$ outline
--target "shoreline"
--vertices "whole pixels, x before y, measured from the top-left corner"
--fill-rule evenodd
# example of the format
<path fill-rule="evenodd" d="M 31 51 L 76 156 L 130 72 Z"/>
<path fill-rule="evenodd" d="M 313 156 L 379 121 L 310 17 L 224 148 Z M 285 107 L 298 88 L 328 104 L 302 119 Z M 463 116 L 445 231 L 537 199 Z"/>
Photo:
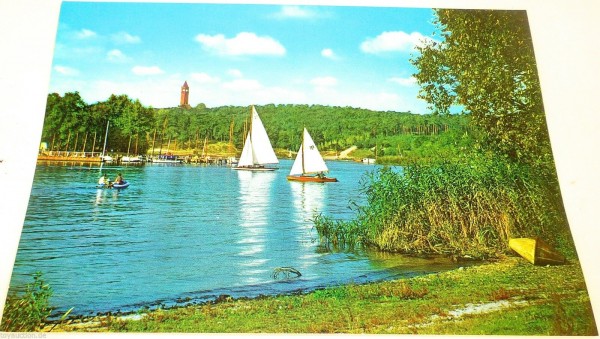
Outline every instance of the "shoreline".
<path fill-rule="evenodd" d="M 489 264 L 496 259 L 485 260 L 466 258 L 460 258 L 453 256 L 435 254 L 433 255 L 403 255 L 407 258 L 421 259 L 430 259 L 434 261 L 431 265 L 435 265 L 441 262 L 447 265 L 453 262 L 454 268 L 446 268 L 428 273 L 409 272 L 383 278 L 376 278 L 372 279 L 366 278 L 367 274 L 363 276 L 365 280 L 358 282 L 354 278 L 325 287 L 321 284 L 296 286 L 297 288 L 275 293 L 266 291 L 242 295 L 235 289 L 226 290 L 218 288 L 213 291 L 203 291 L 212 298 L 194 297 L 188 296 L 184 298 L 180 297 L 169 299 L 162 298 L 155 301 L 135 304 L 138 307 L 115 307 L 110 310 L 99 311 L 95 310 L 88 310 L 78 314 L 72 313 L 62 322 L 77 323 L 89 323 L 102 319 L 111 317 L 119 319 L 130 319 L 138 315 L 143 315 L 160 310 L 165 311 L 190 307 L 196 307 L 219 304 L 225 301 L 247 301 L 309 294 L 319 290 L 330 288 L 337 288 L 350 285 L 361 285 L 374 284 L 392 281 L 401 281 L 417 277 L 443 273 L 472 266 Z M 47 324 L 59 324 L 65 310 L 53 312 L 48 318 Z M 288 281 L 292 282 L 294 278 L 276 279 L 282 282 Z M 248 286 L 241 288 L 248 292 Z M 252 285 L 257 287 L 262 285 Z"/>
<path fill-rule="evenodd" d="M 579 261 L 573 260 L 563 265 L 551 266 L 534 266 L 517 257 L 505 257 L 500 260 L 428 275 L 360 285 L 349 284 L 297 295 L 233 299 L 227 296 L 220 297 L 215 302 L 136 312 L 118 316 L 108 315 L 66 320 L 61 323 L 46 323 L 41 332 L 179 332 L 202 333 L 333 333 L 454 334 L 565 335 L 597 335 L 597 330 Z"/>

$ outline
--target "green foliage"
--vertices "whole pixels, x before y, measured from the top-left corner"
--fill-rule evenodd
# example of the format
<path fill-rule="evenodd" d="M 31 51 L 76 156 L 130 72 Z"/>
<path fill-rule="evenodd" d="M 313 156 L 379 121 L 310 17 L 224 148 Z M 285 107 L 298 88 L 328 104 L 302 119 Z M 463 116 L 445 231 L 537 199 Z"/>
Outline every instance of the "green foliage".
<path fill-rule="evenodd" d="M 412 60 L 418 71 L 415 77 L 421 86 L 421 97 L 430 103 L 430 107 L 434 112 L 447 114 L 453 104 L 463 108 L 465 113 L 470 114 L 473 122 L 483 133 L 482 146 L 512 160 L 531 162 L 551 162 L 550 147 L 532 41 L 526 11 L 437 9 L 435 23 L 440 33 L 441 41 L 430 41 L 418 49 L 420 54 Z"/>
<path fill-rule="evenodd" d="M 42 273 L 38 272 L 33 275 L 33 282 L 25 286 L 24 291 L 20 294 L 9 294 L 6 300 L 2 320 L 0 327 L 0 331 L 15 332 L 36 331 L 40 330 L 43 323 L 50 314 L 52 309 L 49 304 L 49 299 L 52 294 L 52 289 L 44 282 Z"/>
<path fill-rule="evenodd" d="M 493 158 L 480 158 L 474 157 L 469 160 L 431 164 L 414 164 L 406 167 L 400 172 L 387 168 L 371 172 L 362 184 L 362 189 L 367 198 L 366 206 L 358 206 L 356 219 L 349 221 L 333 220 L 324 216 L 316 216 L 315 221 L 316 229 L 326 242 L 336 247 L 363 245 L 376 247 L 381 250 L 406 253 L 435 253 L 479 257 L 498 256 L 506 250 L 509 237 L 523 237 L 542 236 L 564 249 L 572 248 L 570 234 L 560 195 L 556 178 L 547 176 L 524 164 L 512 164 Z"/>
<path fill-rule="evenodd" d="M 185 149 L 192 153 L 201 150 L 205 139 L 213 143 L 231 143 L 236 149 L 241 150 L 248 127 L 250 112 L 249 107 L 229 106 L 209 108 L 202 104 L 190 109 L 174 108 L 153 109 L 144 107 L 139 101 L 130 99 L 125 95 L 111 95 L 108 100 L 90 105 L 84 103 L 75 91 L 61 96 L 55 93 L 49 95 L 47 101 L 47 111 L 42 140 L 48 142 L 51 150 L 67 151 L 101 151 L 107 118 L 110 122 L 108 149 L 116 152 L 129 153 L 144 153 L 149 149 Z M 302 128 L 307 126 L 321 151 L 336 153 L 356 144 L 366 157 L 388 157 L 386 161 L 407 162 L 413 159 L 431 159 L 455 157 L 466 148 L 472 148 L 474 135 L 469 126 L 467 116 L 437 116 L 395 112 L 380 112 L 348 107 L 334 107 L 318 105 L 275 105 L 256 106 L 266 127 L 272 144 L 277 149 L 296 151 L 299 147 Z"/>
<path fill-rule="evenodd" d="M 111 95 L 108 100 L 89 105 L 82 100 L 78 92 L 70 92 L 61 97 L 58 93 L 48 94 L 46 112 L 42 136 L 42 140 L 48 142 L 51 151 L 90 152 L 101 152 L 107 121 L 110 121 L 111 127 L 109 131 L 110 143 L 108 147 L 117 151 L 125 152 L 129 150 L 138 153 L 144 153 L 148 147 L 147 137 L 154 121 L 154 113 L 152 108 L 145 107 L 137 100 L 130 99 L 125 95 Z"/>
<path fill-rule="evenodd" d="M 422 88 L 420 96 L 428 101 L 436 114 L 448 117 L 453 105 L 462 107 L 473 127 L 463 133 L 476 135 L 477 145 L 471 149 L 473 138 L 462 139 L 455 133 L 451 136 L 455 147 L 435 147 L 446 162 L 421 154 L 399 174 L 388 168 L 371 173 L 363 187 L 368 204 L 358 208 L 356 219 L 346 222 L 319 216 L 315 219 L 317 229 L 326 242 L 336 247 L 363 245 L 376 247 L 382 250 L 409 253 L 429 252 L 478 257 L 496 256 L 505 251 L 509 237 L 541 236 L 570 254 L 574 253 L 554 167 L 526 14 L 522 11 L 454 10 L 436 10 L 436 22 L 443 41 L 431 40 L 419 48 L 420 54 L 412 61 L 419 71 L 415 76 Z M 413 138 L 403 149 L 409 149 L 412 145 L 421 152 L 429 148 L 428 139 Z M 394 156 L 387 154 L 382 160 L 405 164 L 398 155 Z"/>
<path fill-rule="evenodd" d="M 403 140 L 403 146 L 410 144 L 410 138 L 420 137 L 429 140 L 436 145 L 435 140 L 442 135 L 456 133 L 460 135 L 464 134 L 469 125 L 465 123 L 466 117 L 436 117 L 397 112 L 377 112 L 369 110 L 347 107 L 334 107 L 318 105 L 275 105 L 255 106 L 267 130 L 272 144 L 276 148 L 296 151 L 299 146 L 302 128 L 306 127 L 317 142 L 320 151 L 341 151 L 356 144 L 359 148 L 368 149 L 377 147 L 378 153 L 397 154 L 399 138 Z M 187 110 L 175 108 L 157 110 L 156 118 L 159 134 L 163 129 L 165 134 L 175 139 L 180 143 L 194 148 L 196 139 L 202 140 L 206 137 L 213 142 L 229 142 L 230 138 L 236 148 L 241 149 L 247 132 L 250 112 L 248 107 L 227 106 L 212 108 L 201 106 Z M 412 153 L 402 148 L 402 152 Z M 430 151 L 430 155 L 436 152 Z"/>

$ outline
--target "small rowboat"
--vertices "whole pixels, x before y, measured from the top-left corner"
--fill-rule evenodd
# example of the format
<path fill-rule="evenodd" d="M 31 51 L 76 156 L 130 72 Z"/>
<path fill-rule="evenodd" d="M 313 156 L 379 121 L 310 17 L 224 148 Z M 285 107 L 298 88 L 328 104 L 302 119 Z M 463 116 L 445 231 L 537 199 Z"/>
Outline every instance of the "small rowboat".
<path fill-rule="evenodd" d="M 545 242 L 538 238 L 514 238 L 509 240 L 509 247 L 528 261 L 535 265 L 544 265 L 561 264 L 565 263 L 565 257 Z"/>
<path fill-rule="evenodd" d="M 121 184 L 117 184 L 117 183 L 112 184 L 112 187 L 116 189 L 118 189 L 125 188 L 129 186 L 129 182 L 125 181 L 124 180 Z"/>

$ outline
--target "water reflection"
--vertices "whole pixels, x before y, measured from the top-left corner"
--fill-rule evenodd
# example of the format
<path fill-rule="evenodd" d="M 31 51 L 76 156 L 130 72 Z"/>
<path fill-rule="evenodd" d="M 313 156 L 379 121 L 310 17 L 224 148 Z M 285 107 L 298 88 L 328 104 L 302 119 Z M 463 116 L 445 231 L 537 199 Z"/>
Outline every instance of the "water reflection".
<path fill-rule="evenodd" d="M 236 261 L 240 267 L 238 273 L 241 277 L 241 283 L 253 284 L 266 281 L 269 274 L 268 264 L 270 259 L 266 257 L 265 250 L 266 244 L 268 240 L 268 220 L 269 206 L 271 206 L 271 187 L 276 174 L 270 172 L 237 171 L 239 182 L 239 198 L 240 228 L 241 226 L 240 238 L 237 242 L 239 260 Z"/>
<path fill-rule="evenodd" d="M 323 210 L 326 185 L 315 183 L 290 182 L 290 186 L 294 199 L 294 207 L 297 218 L 307 222 L 313 219 L 314 214 Z"/>
<path fill-rule="evenodd" d="M 115 189 L 98 188 L 97 190 L 96 188 L 96 193 L 94 202 L 95 208 L 94 207 L 94 212 L 100 212 L 102 211 L 97 208 L 100 208 L 102 205 L 107 203 L 109 197 L 110 197 L 114 200 L 118 198 L 119 192 L 119 190 Z"/>
<path fill-rule="evenodd" d="M 312 220 L 315 214 L 323 211 L 325 195 L 326 185 L 315 183 L 289 182 L 293 198 L 294 214 L 299 226 L 299 232 L 297 232 L 297 241 L 303 248 L 303 253 L 300 257 L 301 263 L 299 267 L 302 271 L 306 272 L 310 266 L 318 264 L 318 259 L 322 254 L 316 253 L 314 239 L 310 232 L 313 226 Z"/>
<path fill-rule="evenodd" d="M 95 203 L 96 206 L 101 204 L 105 200 L 105 196 L 107 196 L 103 193 L 105 193 L 103 189 L 97 189 Z"/>

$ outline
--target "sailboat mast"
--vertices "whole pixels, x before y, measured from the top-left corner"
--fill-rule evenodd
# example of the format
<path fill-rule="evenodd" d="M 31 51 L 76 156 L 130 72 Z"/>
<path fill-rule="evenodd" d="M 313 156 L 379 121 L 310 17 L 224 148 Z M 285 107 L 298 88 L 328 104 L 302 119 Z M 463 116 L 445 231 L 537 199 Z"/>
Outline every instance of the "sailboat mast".
<path fill-rule="evenodd" d="M 253 105 L 251 105 L 250 114 L 250 121 L 249 128 L 250 142 L 252 139 L 252 133 L 253 117 Z"/>
<path fill-rule="evenodd" d="M 304 143 L 305 137 L 304 139 L 305 133 L 305 127 L 302 134 L 301 155 L 302 165 L 302 173 L 304 174 L 306 173 L 305 168 L 304 147 L 305 149 Z"/>
<path fill-rule="evenodd" d="M 102 171 L 102 167 L 103 165 L 106 148 L 107 140 L 108 131 L 109 127 L 109 123 L 110 121 L 108 119 L 107 124 L 103 148 L 101 159 L 100 173 Z"/>

